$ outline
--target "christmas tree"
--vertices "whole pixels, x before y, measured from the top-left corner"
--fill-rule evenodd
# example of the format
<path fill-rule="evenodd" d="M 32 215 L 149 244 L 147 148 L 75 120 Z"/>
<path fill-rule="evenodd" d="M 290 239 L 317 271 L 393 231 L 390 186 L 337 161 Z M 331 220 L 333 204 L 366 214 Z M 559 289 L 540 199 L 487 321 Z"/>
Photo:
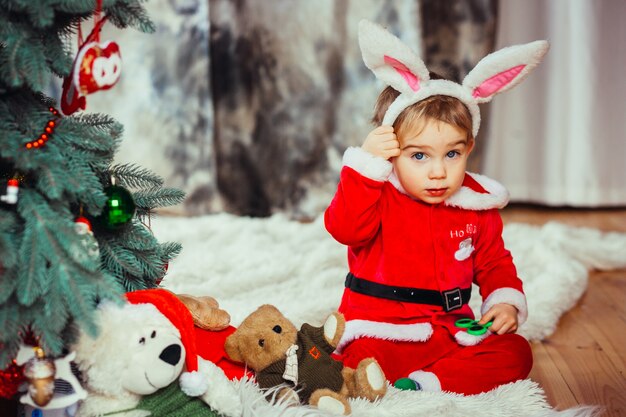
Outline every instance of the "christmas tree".
<path fill-rule="evenodd" d="M 86 94 L 111 87 L 120 71 L 119 50 L 115 60 L 104 54 L 111 44 L 98 44 L 100 29 L 105 23 L 124 29 L 131 27 L 144 32 L 153 32 L 153 25 L 138 0 L 0 0 L 0 370 L 8 368 L 25 338 L 33 341 L 50 357 L 61 355 L 70 343 L 73 325 L 83 326 L 94 335 L 98 330 L 93 318 L 94 308 L 101 299 L 119 299 L 124 292 L 156 286 L 166 271 L 168 262 L 181 250 L 177 243 L 158 243 L 148 227 L 153 208 L 179 204 L 184 197 L 181 191 L 164 187 L 161 177 L 134 165 L 114 165 L 114 156 L 122 137 L 122 126 L 106 114 L 73 113 L 84 107 Z M 55 76 L 65 80 L 61 105 L 43 93 Z M 97 49 L 72 51 L 77 35 L 82 45 L 94 42 Z M 81 25 L 95 27 L 82 43 Z M 84 80 L 86 64 L 92 63 L 92 76 L 92 80 Z M 8 391 L 0 378 L 0 398 Z M 87 61 L 90 53 L 104 59 Z"/>

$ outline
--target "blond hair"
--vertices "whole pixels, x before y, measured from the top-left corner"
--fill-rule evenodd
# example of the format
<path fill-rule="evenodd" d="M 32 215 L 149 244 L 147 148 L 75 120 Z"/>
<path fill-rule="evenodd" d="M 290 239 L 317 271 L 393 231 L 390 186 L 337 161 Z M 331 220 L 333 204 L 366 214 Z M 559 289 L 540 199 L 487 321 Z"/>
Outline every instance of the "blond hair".
<path fill-rule="evenodd" d="M 393 125 L 395 131 L 398 136 L 402 136 L 406 132 L 421 132 L 428 120 L 437 120 L 451 125 L 465 132 L 466 132 L 468 142 L 474 139 L 472 133 L 472 117 L 467 107 L 459 100 L 451 96 L 439 95 L 433 95 L 408 107 L 402 111 L 395 121 Z M 376 103 L 372 123 L 376 126 L 380 125 L 387 110 L 393 101 L 397 98 L 400 93 L 388 85 L 380 94 Z M 436 78 L 431 75 L 434 80 Z"/>

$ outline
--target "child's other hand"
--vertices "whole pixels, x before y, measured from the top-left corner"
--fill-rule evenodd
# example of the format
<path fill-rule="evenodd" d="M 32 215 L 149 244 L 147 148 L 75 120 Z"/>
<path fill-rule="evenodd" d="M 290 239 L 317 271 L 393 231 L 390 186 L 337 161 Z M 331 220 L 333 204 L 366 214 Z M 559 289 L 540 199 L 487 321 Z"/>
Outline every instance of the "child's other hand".
<path fill-rule="evenodd" d="M 400 145 L 397 139 L 392 126 L 384 126 L 384 125 L 376 128 L 369 133 L 364 142 L 361 148 L 373 155 L 387 159 L 400 155 Z"/>
<path fill-rule="evenodd" d="M 514 333 L 518 328 L 518 317 L 517 319 L 518 310 L 513 306 L 509 304 L 496 304 L 489 309 L 482 317 L 479 322 L 479 324 L 484 325 L 493 319 L 493 323 L 489 328 L 489 330 L 500 335 L 507 333 Z"/>

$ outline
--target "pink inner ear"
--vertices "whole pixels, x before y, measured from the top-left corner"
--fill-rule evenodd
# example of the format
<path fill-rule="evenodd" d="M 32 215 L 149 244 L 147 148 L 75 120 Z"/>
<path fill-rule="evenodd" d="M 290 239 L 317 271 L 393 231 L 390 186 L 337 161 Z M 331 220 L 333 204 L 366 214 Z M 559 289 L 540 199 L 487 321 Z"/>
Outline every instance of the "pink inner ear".
<path fill-rule="evenodd" d="M 405 80 L 411 89 L 415 91 L 419 90 L 419 78 L 415 75 L 401 62 L 394 58 L 384 55 L 384 62 L 392 66 Z"/>
<path fill-rule="evenodd" d="M 477 98 L 479 97 L 483 98 L 488 97 L 496 93 L 502 89 L 515 79 L 520 72 L 524 69 L 526 65 L 519 65 L 497 74 L 491 77 L 485 81 L 473 91 L 473 97 Z"/>

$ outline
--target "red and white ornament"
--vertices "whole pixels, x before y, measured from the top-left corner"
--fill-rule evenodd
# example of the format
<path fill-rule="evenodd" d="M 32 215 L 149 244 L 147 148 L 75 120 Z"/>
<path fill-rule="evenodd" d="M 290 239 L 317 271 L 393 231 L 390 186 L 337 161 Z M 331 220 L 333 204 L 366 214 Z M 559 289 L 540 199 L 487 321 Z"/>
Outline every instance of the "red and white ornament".
<path fill-rule="evenodd" d="M 73 69 L 73 82 L 80 95 L 85 95 L 93 93 L 97 91 L 109 89 L 115 85 L 120 77 L 122 64 L 119 46 L 114 41 L 108 41 L 103 43 L 93 42 L 87 43 L 81 47 L 76 58 Z"/>
<path fill-rule="evenodd" d="M 110 41 L 100 42 L 100 32 L 107 18 L 100 18 L 102 0 L 98 0 L 94 16 L 94 28 L 83 42 L 79 25 L 79 47 L 77 55 L 74 61 L 70 75 L 64 79 L 61 100 L 61 107 L 64 114 L 68 115 L 86 107 L 86 95 L 102 90 L 109 89 L 115 85 L 121 76 L 122 63 L 120 49 L 117 43 Z"/>
<path fill-rule="evenodd" d="M 28 382 L 28 392 L 19 397 L 21 403 L 42 410 L 54 410 L 68 407 L 85 398 L 87 393 L 71 370 L 71 363 L 75 357 L 75 351 L 64 357 L 53 359 L 45 357 L 45 354 L 41 348 L 22 345 L 16 359 L 16 365 L 24 365 L 24 375 Z M 54 384 L 56 379 L 63 380 L 71 385 L 73 392 L 68 395 L 54 395 Z"/>
<path fill-rule="evenodd" d="M 54 361 L 46 357 L 41 348 L 34 348 L 35 354 L 24 364 L 24 375 L 27 380 L 29 385 L 28 390 L 28 397 L 36 406 L 43 407 L 49 404 L 54 394 L 56 367 Z"/>
<path fill-rule="evenodd" d="M 73 251 L 75 257 L 82 261 L 85 256 L 91 260 L 95 260 L 99 258 L 99 249 L 97 241 L 94 236 L 90 222 L 85 216 L 79 216 L 75 221 L 74 225 L 75 231 L 80 236 L 81 246 L 77 250 Z"/>
<path fill-rule="evenodd" d="M 0 195 L 0 201 L 5 203 L 13 205 L 17 203 L 18 199 L 19 187 L 19 181 L 16 179 L 9 179 L 7 183 L 6 190 L 4 195 Z"/>

